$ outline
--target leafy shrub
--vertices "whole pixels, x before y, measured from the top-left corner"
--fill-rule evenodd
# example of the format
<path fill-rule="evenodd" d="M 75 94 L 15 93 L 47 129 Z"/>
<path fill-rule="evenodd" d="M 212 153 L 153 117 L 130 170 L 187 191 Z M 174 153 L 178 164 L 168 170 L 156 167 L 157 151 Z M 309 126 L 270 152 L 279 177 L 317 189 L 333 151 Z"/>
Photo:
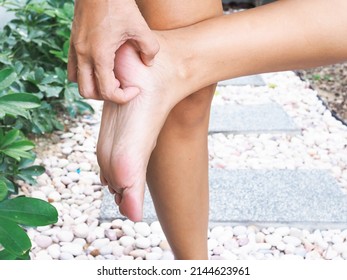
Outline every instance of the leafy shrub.
<path fill-rule="evenodd" d="M 92 106 L 83 101 L 78 92 L 77 85 L 67 80 L 67 62 L 71 24 L 73 16 L 73 0 L 50 0 L 46 1 L 38 0 L 0 0 L 0 4 L 16 14 L 14 19 L 6 25 L 0 35 L 0 69 L 12 69 L 17 78 L 11 85 L 10 91 L 16 93 L 24 92 L 33 94 L 41 100 L 41 106 L 31 110 L 31 121 L 20 115 L 16 119 L 9 117 L 4 121 L 27 132 L 40 133 L 51 132 L 56 129 L 64 129 L 63 125 L 58 121 L 57 113 L 67 113 L 71 118 L 82 112 L 93 112 Z"/>
<path fill-rule="evenodd" d="M 28 259 L 31 246 L 30 239 L 20 225 L 29 226 L 34 226 L 47 225 L 56 222 L 58 215 L 56 209 L 50 204 L 44 201 L 37 199 L 25 197 L 13 197 L 18 191 L 18 186 L 14 183 L 19 179 L 34 185 L 35 181 L 34 177 L 40 175 L 44 172 L 44 167 L 32 165 L 35 159 L 35 154 L 31 151 L 34 147 L 34 143 L 31 141 L 19 130 L 3 124 L 0 128 L 0 244 L 4 247 L 0 251 L 0 259 Z M 30 119 L 31 116 L 28 110 L 39 107 L 41 102 L 39 98 L 29 93 L 13 93 L 0 96 L 0 123 L 8 116 L 15 118 L 19 116 L 25 119 Z M 14 71 L 10 69 L 0 70 L 0 89 L 4 90 L 10 86 L 16 78 Z"/>
<path fill-rule="evenodd" d="M 39 134 L 49 133 L 57 129 L 65 129 L 59 118 L 67 116 L 73 117 L 80 113 L 88 111 L 93 112 L 91 106 L 82 100 L 75 84 L 68 82 L 66 68 L 69 43 L 70 30 L 73 14 L 73 0 L 0 0 L 0 5 L 15 13 L 15 18 L 0 31 L 0 245 L 0 259 L 28 259 L 31 246 L 30 240 L 25 232 L 25 227 L 46 225 L 56 222 L 58 215 L 56 209 L 50 204 L 44 201 L 32 198 L 18 196 L 18 189 L 17 180 L 23 180 L 30 184 L 35 184 L 35 177 L 45 172 L 43 167 L 34 165 L 35 155 L 33 151 L 34 144 L 27 136 L 32 133 Z"/>

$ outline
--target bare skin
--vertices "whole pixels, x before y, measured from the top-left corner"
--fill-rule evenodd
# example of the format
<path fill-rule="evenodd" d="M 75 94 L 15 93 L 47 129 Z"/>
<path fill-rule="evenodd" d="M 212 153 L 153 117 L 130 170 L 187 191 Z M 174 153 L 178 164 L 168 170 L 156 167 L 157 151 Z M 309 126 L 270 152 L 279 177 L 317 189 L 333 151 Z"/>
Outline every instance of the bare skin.
<path fill-rule="evenodd" d="M 157 88 L 157 84 L 161 84 L 160 73 L 169 71 L 159 62 L 152 67 L 148 67 L 143 64 L 138 54 L 131 43 L 126 43 L 118 50 L 115 62 L 118 66 L 116 70 L 117 77 L 124 86 L 135 86 L 139 88 L 141 93 L 137 98 L 122 106 L 109 102 L 105 102 L 104 107 L 99 139 L 97 148 L 98 160 L 105 182 L 117 195 L 116 201 L 122 214 L 135 221 L 141 220 L 142 216 L 142 208 L 145 180 L 146 169 L 150 155 L 155 146 L 157 137 L 164 123 L 167 116 L 174 105 L 170 100 L 166 99 L 162 91 Z M 149 111 L 155 112 L 158 117 L 158 122 L 151 121 L 153 116 L 146 113 Z M 134 133 L 143 136 L 141 140 L 136 137 L 132 137 Z M 119 129 L 126 126 L 127 130 Z M 156 137 L 149 137 L 154 134 Z"/>
<path fill-rule="evenodd" d="M 68 65 L 68 76 L 71 81 L 78 82 L 80 94 L 86 98 L 109 100 L 119 104 L 125 103 L 134 98 L 139 92 L 139 88 L 129 87 L 131 88 L 120 87 L 119 81 L 115 78 L 114 71 L 114 57 L 117 50 L 125 41 L 131 39 L 134 43 L 136 48 L 140 53 L 143 62 L 148 66 L 152 64 L 154 57 L 159 50 L 159 46 L 154 35 L 151 31 L 138 9 L 135 0 L 114 0 L 110 1 L 104 0 L 76 0 L 75 5 L 74 18 L 72 26 Z"/>
<path fill-rule="evenodd" d="M 148 162 L 152 152 L 151 164 L 148 169 L 150 183 L 159 178 L 153 174 L 155 167 L 161 164 L 159 156 L 162 148 L 156 148 L 152 154 L 157 138 L 160 143 L 162 134 L 170 133 L 163 126 L 165 122 L 170 122 L 170 113 L 176 104 L 197 90 L 223 79 L 257 73 L 310 67 L 343 61 L 347 59 L 347 19 L 344 15 L 347 5 L 345 1 L 334 0 L 334 3 L 314 0 L 301 1 L 291 0 L 285 0 L 262 7 L 233 15 L 210 19 L 189 27 L 157 33 L 161 49 L 156 58 L 153 66 L 149 68 L 144 66 L 134 47 L 129 44 L 122 47 L 117 54 L 115 63 L 120 66 L 115 73 L 121 84 L 127 87 L 136 87 L 140 88 L 142 98 L 122 106 L 115 105 L 105 102 L 105 106 L 98 146 L 98 157 L 103 176 L 113 191 L 118 193 L 116 200 L 123 214 L 134 220 L 139 220 L 142 215 L 143 190 Z M 172 211 L 176 209 L 174 202 L 162 208 Z M 161 219 L 169 219 L 162 210 Z M 173 246 L 181 246 L 170 241 Z M 182 174 L 187 178 L 189 174 Z M 307 13 L 308 8 L 312 13 Z"/>
<path fill-rule="evenodd" d="M 207 245 L 208 211 L 208 163 L 207 138 L 210 106 L 216 85 L 212 85 L 191 94 L 179 103 L 171 110 L 159 135 L 156 147 L 152 153 L 147 170 L 147 181 L 160 223 L 171 246 L 176 259 L 207 259 L 208 255 Z M 197 6 L 195 0 L 153 0 L 149 1 L 143 0 L 138 0 L 137 4 L 150 27 L 157 30 L 165 30 L 188 26 L 206 19 L 222 15 L 221 0 L 205 0 Z M 117 106 L 106 106 L 103 113 L 108 115 Z M 187 232 L 194 236 L 193 242 Z M 120 195 L 115 195 L 118 204 Z M 114 192 L 111 186 L 109 191 Z M 186 215 L 187 211 L 191 214 Z"/>

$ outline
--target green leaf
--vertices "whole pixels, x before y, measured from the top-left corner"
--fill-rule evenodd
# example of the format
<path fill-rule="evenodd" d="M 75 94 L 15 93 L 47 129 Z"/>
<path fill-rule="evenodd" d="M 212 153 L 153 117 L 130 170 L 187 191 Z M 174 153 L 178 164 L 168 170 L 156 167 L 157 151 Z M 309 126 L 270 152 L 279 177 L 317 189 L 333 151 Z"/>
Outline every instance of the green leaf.
<path fill-rule="evenodd" d="M 7 68 L 0 71 L 0 90 L 4 89 L 8 87 L 17 79 L 17 75 L 14 71 L 13 69 Z"/>
<path fill-rule="evenodd" d="M 14 184 L 9 180 L 5 177 L 0 177 L 0 181 L 4 182 L 5 183 L 8 190 L 8 191 L 13 193 L 16 192 L 16 188 Z"/>
<path fill-rule="evenodd" d="M 26 197 L 18 197 L 13 199 L 4 201 L 0 203 L 0 217 L 2 217 L 23 225 L 32 226 L 42 226 L 52 224 L 58 221 L 58 213 L 56 209 L 49 203 L 45 201 L 39 199 Z"/>
<path fill-rule="evenodd" d="M 64 84 L 67 78 L 67 74 L 66 70 L 64 70 L 60 68 L 56 67 L 55 70 L 55 72 L 57 76 L 59 81 L 63 84 Z"/>
<path fill-rule="evenodd" d="M 56 97 L 54 98 L 59 98 L 59 96 L 63 88 L 63 87 L 58 86 L 42 85 L 38 85 L 39 88 L 41 92 L 43 92 L 46 97 L 49 98 Z"/>
<path fill-rule="evenodd" d="M 16 130 L 14 129 L 6 133 L 4 137 L 0 138 L 0 149 L 2 149 L 6 147 L 14 142 L 16 142 L 15 141 L 19 135 L 19 130 Z"/>
<path fill-rule="evenodd" d="M 24 151 L 28 151 L 34 148 L 35 146 L 32 141 L 26 140 L 19 140 L 21 141 L 17 141 L 7 146 L 7 149 L 19 150 Z"/>
<path fill-rule="evenodd" d="M 3 217 L 0 217 L 0 244 L 11 254 L 18 256 L 25 254 L 31 247 L 31 242 L 28 236 L 23 229 L 14 222 L 7 219 Z M 6 201 L 11 201 L 10 199 Z M 4 202 L 0 203 L 1 204 Z"/>
<path fill-rule="evenodd" d="M 18 167 L 18 168 L 22 170 L 23 169 L 25 169 L 33 165 L 34 161 L 34 157 L 33 159 L 22 159 L 19 164 Z"/>
<path fill-rule="evenodd" d="M 1 100 L 0 102 L 0 119 L 4 117 L 6 115 L 15 116 L 13 117 L 20 116 L 21 116 L 29 120 L 30 116 L 29 112 L 24 109 L 13 106 L 10 104 L 1 104 Z"/>
<path fill-rule="evenodd" d="M 80 112 L 84 112 L 88 111 L 86 112 L 94 113 L 94 110 L 92 106 L 86 102 L 82 101 L 75 101 L 75 103 L 77 107 Z"/>
<path fill-rule="evenodd" d="M 17 177 L 20 179 L 32 185 L 34 185 L 36 184 L 36 180 L 32 177 L 34 176 L 38 176 L 44 173 L 45 170 L 44 167 L 40 166 L 32 166 L 24 169 L 20 169 L 18 174 L 16 175 L 16 179 Z"/>
<path fill-rule="evenodd" d="M 0 97 L 0 104 L 4 104 L 5 106 L 10 105 L 15 106 L 13 107 L 18 107 L 26 109 L 33 109 L 39 107 L 41 103 L 40 99 L 34 95 L 26 93 L 16 93 L 14 94 L 10 94 Z"/>
<path fill-rule="evenodd" d="M 13 254 L 12 254 L 7 250 L 4 250 L 0 251 L 0 260 L 30 260 L 30 250 L 29 250 L 25 253 L 23 255 L 17 256 Z"/>
<path fill-rule="evenodd" d="M 38 176 L 42 175 L 45 171 L 45 168 L 42 166 L 34 165 L 36 166 L 33 166 L 23 169 L 20 170 L 20 173 L 28 176 Z"/>
<path fill-rule="evenodd" d="M 28 152 L 15 149 L 5 149 L 7 150 L 3 150 L 2 153 L 7 155 L 8 156 L 13 158 L 18 161 L 20 161 L 22 157 L 23 158 L 31 158 L 32 156 L 32 154 L 28 153 Z"/>
<path fill-rule="evenodd" d="M 44 69 L 41 67 L 40 67 L 36 69 L 34 73 L 35 77 L 35 81 L 40 82 L 44 79 L 45 75 L 44 73 Z"/>
<path fill-rule="evenodd" d="M 4 181 L 0 181 L 0 202 L 4 200 L 7 196 L 8 195 L 8 191 L 6 183 Z"/>
<path fill-rule="evenodd" d="M 17 258 L 17 256 L 13 254 L 12 254 L 7 250 L 3 249 L 5 250 L 0 251 L 0 260 L 16 260 Z"/>

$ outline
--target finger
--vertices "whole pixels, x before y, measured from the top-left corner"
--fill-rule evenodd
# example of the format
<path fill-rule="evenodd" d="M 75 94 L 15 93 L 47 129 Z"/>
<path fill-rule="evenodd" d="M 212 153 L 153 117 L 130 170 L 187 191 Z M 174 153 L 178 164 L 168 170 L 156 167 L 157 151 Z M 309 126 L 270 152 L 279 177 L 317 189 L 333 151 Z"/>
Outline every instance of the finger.
<path fill-rule="evenodd" d="M 120 88 L 120 83 L 115 77 L 113 69 L 113 64 L 112 69 L 100 66 L 95 69 L 95 74 L 98 91 L 100 95 L 101 99 L 106 100 L 113 102 L 117 104 L 124 104 L 130 101 L 140 93 L 139 89 L 135 87 L 130 87 L 123 89 Z"/>
<path fill-rule="evenodd" d="M 77 58 L 75 49 L 72 43 L 72 39 L 70 39 L 70 45 L 68 55 L 68 62 L 67 66 L 68 76 L 68 80 L 72 82 L 77 82 Z"/>
<path fill-rule="evenodd" d="M 115 203 L 119 206 L 120 205 L 122 200 L 122 196 L 120 194 L 116 193 L 114 197 Z"/>
<path fill-rule="evenodd" d="M 142 32 L 140 36 L 136 37 L 135 42 L 136 45 L 140 53 L 141 58 L 144 64 L 148 66 L 152 66 L 153 65 L 153 61 L 157 53 L 159 52 L 160 46 L 153 32 L 149 30 L 148 32 Z"/>
<path fill-rule="evenodd" d="M 114 195 L 115 194 L 117 193 L 113 190 L 113 187 L 112 189 L 109 185 L 108 188 L 108 189 L 110 193 Z"/>
<path fill-rule="evenodd" d="M 78 65 L 77 78 L 79 91 L 80 95 L 87 99 L 91 99 L 100 100 L 101 98 L 99 95 L 98 89 L 96 85 L 93 68 L 92 67 L 89 63 L 79 63 Z"/>
<path fill-rule="evenodd" d="M 100 180 L 103 186 L 107 186 L 108 184 L 108 183 L 101 170 L 100 171 Z"/>

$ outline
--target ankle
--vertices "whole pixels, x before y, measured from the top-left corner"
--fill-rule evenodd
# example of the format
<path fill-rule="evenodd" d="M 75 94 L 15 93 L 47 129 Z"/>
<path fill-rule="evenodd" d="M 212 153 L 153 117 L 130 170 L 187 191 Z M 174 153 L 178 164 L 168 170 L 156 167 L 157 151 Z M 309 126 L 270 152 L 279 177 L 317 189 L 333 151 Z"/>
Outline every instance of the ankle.
<path fill-rule="evenodd" d="M 179 94 L 180 101 L 195 91 L 200 89 L 200 85 L 195 84 L 197 71 L 195 65 L 197 61 L 195 56 L 193 48 L 187 47 L 192 44 L 191 40 L 187 38 L 186 32 L 182 29 L 176 29 L 178 30 L 161 31 L 157 33 L 161 48 L 160 52 L 165 56 L 171 71 L 171 77 L 170 82 L 175 82 L 175 94 Z"/>

